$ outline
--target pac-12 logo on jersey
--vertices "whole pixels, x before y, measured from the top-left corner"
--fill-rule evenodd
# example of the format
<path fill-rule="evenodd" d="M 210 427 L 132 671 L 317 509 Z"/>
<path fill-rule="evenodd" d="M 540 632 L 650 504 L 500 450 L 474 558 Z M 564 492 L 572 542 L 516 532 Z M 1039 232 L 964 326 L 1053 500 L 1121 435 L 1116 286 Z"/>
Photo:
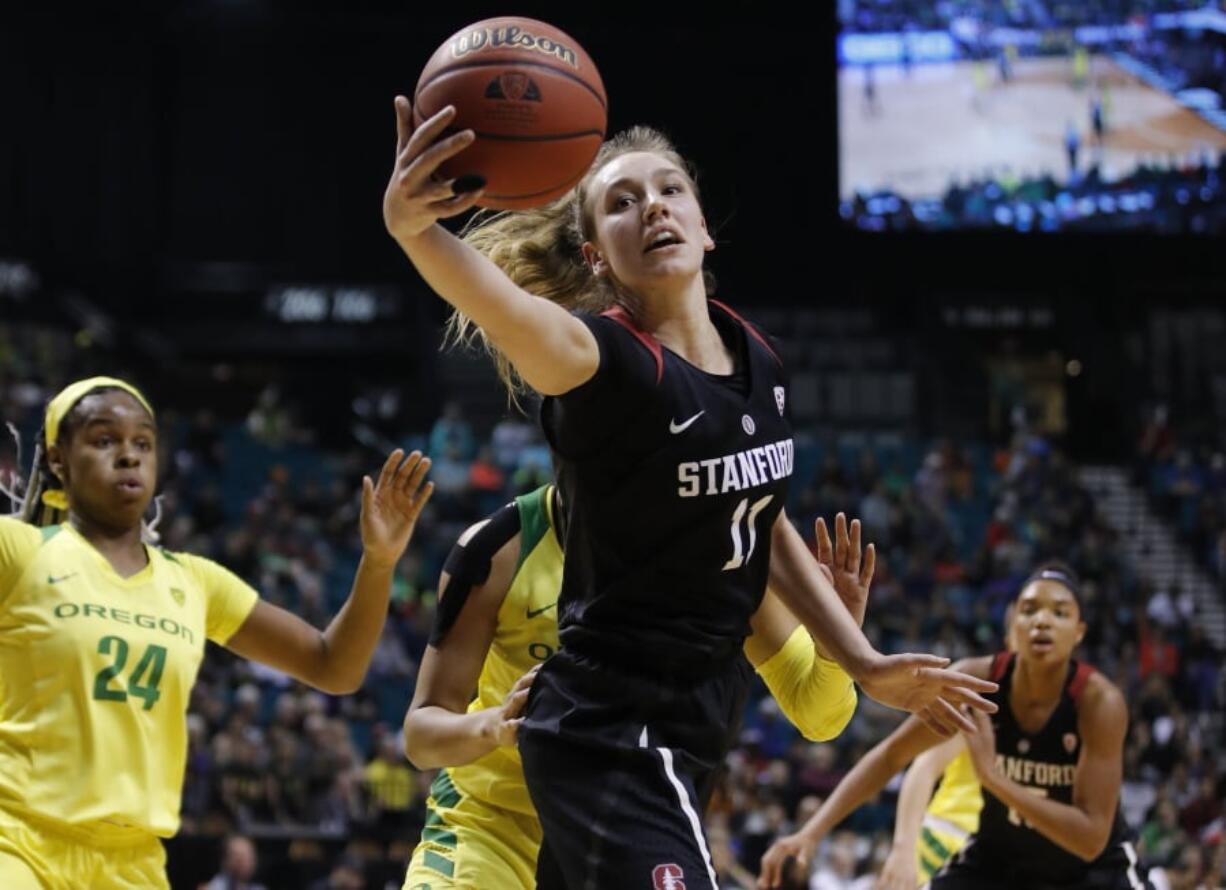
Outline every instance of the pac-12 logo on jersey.
<path fill-rule="evenodd" d="M 674 863 L 657 865 L 652 872 L 654 890 L 686 890 L 683 871 L 680 866 Z"/>
<path fill-rule="evenodd" d="M 783 386 L 774 386 L 774 394 L 775 400 L 780 416 L 783 416 L 785 408 L 785 390 Z"/>

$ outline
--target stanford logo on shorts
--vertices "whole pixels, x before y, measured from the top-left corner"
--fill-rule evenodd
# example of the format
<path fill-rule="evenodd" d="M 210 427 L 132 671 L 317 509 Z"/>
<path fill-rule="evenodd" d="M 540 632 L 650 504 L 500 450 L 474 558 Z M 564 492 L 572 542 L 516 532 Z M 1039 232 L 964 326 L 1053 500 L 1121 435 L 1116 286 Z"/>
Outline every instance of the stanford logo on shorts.
<path fill-rule="evenodd" d="M 671 863 L 656 866 L 652 872 L 654 890 L 686 890 L 683 871 L 679 865 Z"/>

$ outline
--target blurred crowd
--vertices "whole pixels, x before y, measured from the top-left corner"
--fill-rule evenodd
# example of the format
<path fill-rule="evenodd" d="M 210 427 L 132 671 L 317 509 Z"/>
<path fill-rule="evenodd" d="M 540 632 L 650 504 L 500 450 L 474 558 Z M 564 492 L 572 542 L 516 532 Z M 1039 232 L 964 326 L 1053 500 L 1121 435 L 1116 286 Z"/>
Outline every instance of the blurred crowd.
<path fill-rule="evenodd" d="M 1081 654 L 1120 685 L 1132 707 L 1121 804 L 1144 863 L 1175 888 L 1220 887 L 1223 880 L 1223 803 L 1226 775 L 1221 654 L 1199 624 L 1196 604 L 1178 591 L 1156 590 L 1101 517 L 1072 464 L 1052 442 L 1020 429 L 1004 445 L 800 431 L 790 513 L 810 540 L 814 518 L 841 511 L 860 517 L 881 555 L 864 627 L 882 651 L 928 651 L 955 658 L 999 650 L 1005 606 L 1036 562 L 1053 556 L 1067 560 L 1081 573 L 1088 631 Z M 182 834 L 168 845 L 175 886 L 257 887 L 397 888 L 421 828 L 431 774 L 414 771 L 402 754 L 400 726 L 434 617 L 436 583 L 445 555 L 462 529 L 510 498 L 550 479 L 549 453 L 530 420 L 509 415 L 479 434 L 459 404 L 447 404 L 434 424 L 401 442 L 431 454 L 437 492 L 398 571 L 389 620 L 365 684 L 354 696 L 328 697 L 210 646 L 191 701 Z M 173 394 L 158 393 L 162 436 L 162 543 L 215 558 L 247 579 L 266 597 L 322 627 L 344 599 L 360 550 L 357 528 L 359 480 L 382 461 L 368 445 L 324 452 L 293 431 L 293 406 L 260 398 L 246 418 L 218 419 L 205 404 L 175 404 Z M 863 699 L 849 729 L 831 743 L 809 744 L 791 728 L 759 684 L 708 817 L 714 856 L 727 888 L 746 888 L 772 838 L 802 822 L 860 756 L 895 726 L 900 716 Z M 1156 422 L 1142 432 L 1137 472 L 1184 539 L 1220 574 L 1226 564 L 1226 458 Z M 93 370 L 51 331 L 0 334 L 0 414 L 23 434 L 25 460 L 44 400 L 70 376 Z M 888 848 L 897 785 L 855 813 L 816 856 L 809 886 L 816 890 L 867 886 Z M 0 481 L 19 466 L 11 448 L 0 459 Z"/>

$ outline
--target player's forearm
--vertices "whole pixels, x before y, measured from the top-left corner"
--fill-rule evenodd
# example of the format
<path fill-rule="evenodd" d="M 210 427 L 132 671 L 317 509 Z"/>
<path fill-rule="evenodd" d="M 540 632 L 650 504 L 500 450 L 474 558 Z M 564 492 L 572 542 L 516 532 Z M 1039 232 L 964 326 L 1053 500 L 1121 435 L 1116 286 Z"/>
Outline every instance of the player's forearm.
<path fill-rule="evenodd" d="M 1100 822 L 1078 807 L 1039 796 L 1028 788 L 1004 776 L 994 767 L 989 771 L 980 771 L 981 784 L 1029 826 L 1055 844 L 1086 861 L 1092 861 L 1102 853 L 1110 836 L 1111 823 L 1108 819 Z"/>
<path fill-rule="evenodd" d="M 923 819 L 940 771 L 931 768 L 925 758 L 921 757 L 916 760 L 908 770 L 903 781 L 896 810 L 893 843 L 895 849 L 905 851 L 913 851 L 920 836 Z"/>
<path fill-rule="evenodd" d="M 361 686 L 385 623 L 395 567 L 372 562 L 363 557 L 356 572 L 350 596 L 322 634 L 323 643 L 318 674 L 323 688 L 331 692 L 349 693 L 355 691 Z"/>
<path fill-rule="evenodd" d="M 482 757 L 499 747 L 493 732 L 494 723 L 493 718 L 495 708 L 460 714 L 436 705 L 426 705 L 409 711 L 404 722 L 404 743 L 406 756 L 415 767 L 421 770 L 465 765 Z"/>
<path fill-rule="evenodd" d="M 595 369 L 596 349 L 586 328 L 558 305 L 532 295 L 520 288 L 489 258 L 437 224 L 416 237 L 397 241 L 430 287 L 447 302 L 472 320 L 536 391 L 548 394 L 560 394 L 585 381 Z"/>
<path fill-rule="evenodd" d="M 440 225 L 435 224 L 420 234 L 409 238 L 396 238 L 399 244 L 427 284 L 444 300 L 471 318 L 489 334 L 512 322 L 515 318 L 517 289 L 502 271 L 488 258 Z"/>
<path fill-rule="evenodd" d="M 888 742 L 883 742 L 875 747 L 857 763 L 800 831 L 809 843 L 815 845 L 829 835 L 831 831 L 849 815 L 883 789 L 890 779 L 904 765 L 893 760 Z"/>
<path fill-rule="evenodd" d="M 782 513 L 772 529 L 772 550 L 770 562 L 770 586 L 782 599 L 795 616 L 809 630 L 820 649 L 841 666 L 853 679 L 861 677 L 877 654 L 831 585 L 820 572 L 799 534 Z"/>
<path fill-rule="evenodd" d="M 849 602 L 840 596 L 841 601 L 856 624 L 862 630 L 866 610 L 867 598 L 862 598 L 855 602 Z M 833 656 L 819 641 L 815 640 L 816 653 L 823 659 L 837 663 L 837 661 Z"/>

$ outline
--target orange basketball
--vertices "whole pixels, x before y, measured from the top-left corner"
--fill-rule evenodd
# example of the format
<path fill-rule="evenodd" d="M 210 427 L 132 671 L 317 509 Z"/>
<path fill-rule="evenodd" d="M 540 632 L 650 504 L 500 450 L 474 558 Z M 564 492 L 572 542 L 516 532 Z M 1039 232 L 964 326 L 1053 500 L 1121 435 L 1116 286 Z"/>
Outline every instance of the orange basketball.
<path fill-rule="evenodd" d="M 481 206 L 500 209 L 519 209 L 549 203 L 576 185 L 595 157 L 607 129 L 607 101 L 601 76 L 586 51 L 564 32 L 545 23 L 523 17 L 501 17 L 482 21 L 457 31 L 433 54 L 422 72 L 415 91 L 414 118 L 415 127 L 449 104 L 457 108 L 452 131 L 472 129 L 477 137 L 470 146 L 442 166 L 440 174 L 449 177 L 476 174 L 487 180 Z"/>

